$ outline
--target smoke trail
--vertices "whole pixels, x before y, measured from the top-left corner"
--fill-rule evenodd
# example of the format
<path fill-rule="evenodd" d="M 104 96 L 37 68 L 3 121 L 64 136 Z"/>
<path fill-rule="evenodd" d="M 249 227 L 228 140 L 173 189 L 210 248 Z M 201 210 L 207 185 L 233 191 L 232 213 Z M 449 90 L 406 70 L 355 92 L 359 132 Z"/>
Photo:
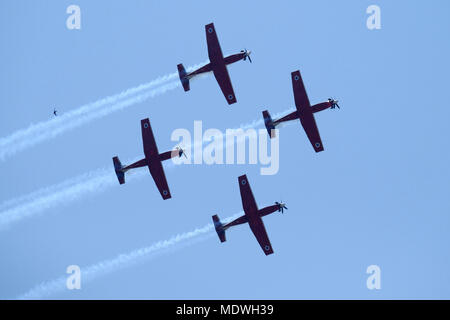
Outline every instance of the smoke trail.
<path fill-rule="evenodd" d="M 142 102 L 180 86 L 179 81 L 174 81 L 144 93 L 125 100 L 112 105 L 107 108 L 92 112 L 76 119 L 64 123 L 59 126 L 35 136 L 22 140 L 5 150 L 5 153 L 12 154 L 41 142 L 55 137 L 65 132 L 112 113 L 136 104 Z M 0 158 L 3 156 L 0 152 Z"/>
<path fill-rule="evenodd" d="M 78 116 L 73 119 L 68 119 L 65 122 L 59 121 L 57 126 L 51 124 L 36 134 L 28 135 L 21 139 L 12 139 L 5 144 L 5 147 L 0 150 L 0 160 L 4 160 L 5 158 L 36 144 L 57 136 L 71 129 L 75 128 L 116 111 L 120 110 L 133 105 L 144 101 L 157 95 L 162 94 L 179 86 L 180 85 L 178 81 L 163 85 L 154 89 L 144 93 L 108 106 L 108 108 L 101 109 L 92 111 L 83 115 Z"/>
<path fill-rule="evenodd" d="M 10 207 L 0 213 L 0 230 L 3 230 L 15 223 L 19 222 L 24 219 L 38 215 L 45 211 L 60 205 L 66 205 L 81 198 L 86 195 L 95 195 L 111 187 L 118 186 L 117 179 L 111 165 L 111 167 L 106 167 L 95 170 L 68 180 L 59 184 L 45 188 L 15 199 L 7 201 L 0 206 L 0 208 Z M 131 170 L 127 175 L 129 181 L 149 175 L 146 169 Z M 241 124 L 239 128 L 253 128 L 263 124 L 263 120 L 259 119 L 246 124 Z M 168 169 L 176 167 L 173 161 L 164 166 Z M 290 111 L 291 109 L 275 115 L 275 117 Z M 135 159 L 126 163 L 134 162 L 139 159 Z M 191 145 L 195 148 L 198 142 Z M 207 142 L 200 141 L 200 145 Z M 228 146 L 224 143 L 224 147 Z"/>
<path fill-rule="evenodd" d="M 69 179 L 60 183 L 46 187 L 40 189 L 25 195 L 14 198 L 7 200 L 0 204 L 0 210 L 4 210 L 21 204 L 43 196 L 66 188 L 78 183 L 86 179 L 86 173 L 77 177 Z"/>
<path fill-rule="evenodd" d="M 5 229 L 11 225 L 29 217 L 38 215 L 43 212 L 54 207 L 72 202 L 77 200 L 84 195 L 95 194 L 118 184 L 114 171 L 107 167 L 98 169 L 68 180 L 62 183 L 32 193 L 32 194 L 18 198 L 12 201 L 9 201 L 1 206 L 6 207 L 11 203 L 16 203 L 24 199 L 25 201 L 0 213 L 0 230 Z M 146 172 L 143 170 L 136 170 L 130 176 L 130 180 L 144 176 Z"/>
<path fill-rule="evenodd" d="M 147 247 L 140 248 L 124 254 L 120 254 L 112 259 L 102 261 L 93 265 L 81 268 L 81 280 L 83 285 L 94 280 L 99 277 L 104 276 L 122 269 L 129 267 L 153 257 L 170 249 L 175 249 L 175 245 L 182 244 L 188 246 L 193 244 L 192 241 L 199 237 L 213 234 L 214 226 L 210 223 L 201 228 L 197 228 L 192 231 L 179 234 L 172 237 L 167 240 L 159 241 Z M 39 299 L 53 295 L 66 289 L 67 276 L 62 276 L 54 280 L 44 282 L 36 286 L 18 297 L 18 299 Z M 240 212 L 223 220 L 224 223 L 230 222 L 244 213 Z M 202 240 L 209 238 L 205 236 Z"/>
<path fill-rule="evenodd" d="M 19 130 L 10 135 L 0 139 L 0 160 L 4 160 L 8 157 L 31 146 L 54 137 L 70 129 L 76 128 L 93 120 L 124 108 L 144 101 L 157 95 L 162 94 L 177 87 L 174 82 L 164 85 L 162 85 L 177 78 L 178 73 L 173 73 L 158 78 L 152 81 L 124 91 L 118 94 L 110 96 L 82 106 L 74 110 L 61 115 L 50 120 L 41 122 L 36 124 L 31 124 L 28 128 Z M 203 64 L 187 67 L 188 72 L 197 68 Z M 135 98 L 128 99 L 138 94 Z"/>

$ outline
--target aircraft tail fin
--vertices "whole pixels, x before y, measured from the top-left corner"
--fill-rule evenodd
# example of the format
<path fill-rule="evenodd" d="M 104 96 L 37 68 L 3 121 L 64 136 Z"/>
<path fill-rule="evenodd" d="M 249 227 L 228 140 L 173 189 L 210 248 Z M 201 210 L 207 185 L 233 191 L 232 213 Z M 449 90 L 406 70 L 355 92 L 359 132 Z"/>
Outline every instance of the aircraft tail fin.
<path fill-rule="evenodd" d="M 113 158 L 113 162 L 116 175 L 120 184 L 124 184 L 125 182 L 125 173 L 123 170 L 122 164 L 117 156 L 116 156 L 114 157 Z"/>
<path fill-rule="evenodd" d="M 189 79 L 187 76 L 187 73 L 183 65 L 182 64 L 178 64 L 177 66 L 180 80 L 184 89 L 184 91 L 188 91 L 190 90 L 190 86 Z"/>
<path fill-rule="evenodd" d="M 226 240 L 225 231 L 221 222 L 218 216 L 219 215 L 217 215 L 212 216 L 212 217 L 214 224 L 215 229 L 221 242 L 225 242 Z"/>
<path fill-rule="evenodd" d="M 267 131 L 271 139 L 272 138 L 275 136 L 273 135 L 272 134 L 272 129 L 275 129 L 275 126 L 271 117 L 268 111 L 266 110 L 262 112 L 264 120 L 264 123 Z"/>

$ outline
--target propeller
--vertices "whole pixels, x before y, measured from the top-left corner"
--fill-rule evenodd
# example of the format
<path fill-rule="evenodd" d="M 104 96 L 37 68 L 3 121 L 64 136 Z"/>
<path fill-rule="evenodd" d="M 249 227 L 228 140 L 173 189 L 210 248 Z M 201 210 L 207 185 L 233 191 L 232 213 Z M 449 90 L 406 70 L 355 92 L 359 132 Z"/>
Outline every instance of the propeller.
<path fill-rule="evenodd" d="M 282 214 L 284 213 L 284 209 L 288 210 L 288 209 L 285 204 L 281 201 L 282 202 L 275 202 L 275 203 L 279 208 L 278 207 L 278 212 L 281 212 Z"/>
<path fill-rule="evenodd" d="M 340 108 L 340 106 L 338 104 L 338 100 L 334 100 L 333 98 L 329 98 L 328 100 L 332 105 L 331 104 L 331 109 L 334 109 L 336 106 L 339 110 Z"/>
<path fill-rule="evenodd" d="M 184 156 L 187 160 L 187 157 L 183 149 L 179 146 L 178 147 L 177 145 L 176 150 L 178 150 L 179 157 L 181 157 L 183 154 Z"/>
<path fill-rule="evenodd" d="M 244 57 L 243 59 L 245 62 L 248 57 L 249 62 L 252 63 L 252 61 L 250 57 L 251 51 L 250 51 L 246 49 L 242 50 L 241 49 L 241 53 L 244 53 Z"/>

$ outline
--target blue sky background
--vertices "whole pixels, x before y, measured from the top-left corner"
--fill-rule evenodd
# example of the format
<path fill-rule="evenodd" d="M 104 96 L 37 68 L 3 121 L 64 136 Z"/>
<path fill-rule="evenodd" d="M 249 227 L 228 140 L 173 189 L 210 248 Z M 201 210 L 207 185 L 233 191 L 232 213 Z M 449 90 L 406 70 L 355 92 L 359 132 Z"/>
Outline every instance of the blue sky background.
<path fill-rule="evenodd" d="M 123 160 L 143 155 L 139 121 L 150 116 L 160 152 L 173 147 L 170 136 L 175 128 L 193 129 L 193 120 L 202 120 L 204 128 L 230 129 L 261 118 L 261 110 L 268 109 L 273 114 L 294 106 L 290 73 L 300 68 L 311 103 L 317 103 L 331 96 L 340 99 L 341 111 L 326 111 L 315 115 L 326 151 L 315 154 L 299 123 L 280 129 L 280 171 L 275 176 L 260 176 L 258 165 L 186 166 L 165 171 L 173 198 L 163 202 L 150 176 L 59 207 L 0 232 L 0 298 L 13 298 L 39 283 L 64 275 L 67 265 L 87 266 L 209 223 L 213 213 L 225 218 L 242 210 L 237 177 L 246 172 L 260 208 L 283 199 L 290 209 L 285 215 L 274 214 L 263 219 L 276 254 L 265 257 L 247 225 L 227 231 L 227 243 L 220 244 L 216 236 L 84 284 L 81 291 L 66 291 L 50 298 L 66 299 L 131 298 L 146 299 L 208 299 L 221 298 L 252 299 L 355 298 L 359 299 L 400 298 L 450 298 L 450 216 L 450 174 L 448 86 L 450 44 L 449 1 L 225 1 L 2 1 L 0 5 L 0 137 L 32 124 L 49 119 L 55 106 L 62 114 L 84 104 L 176 71 L 176 64 L 193 65 L 208 59 L 203 25 L 214 21 L 223 51 L 228 54 L 247 48 L 252 50 L 253 64 L 240 62 L 228 68 L 239 103 L 228 106 L 212 76 L 193 83 L 188 94 L 180 88 L 84 126 L 0 162 L 0 202 L 49 186 L 100 167 L 112 166 L 111 157 L 118 154 Z M 81 6 L 82 30 L 66 29 L 66 9 L 71 3 Z M 366 8 L 373 3 L 381 7 L 382 30 L 366 29 Z M 366 289 L 366 268 L 373 263 L 381 267 L 381 291 Z"/>

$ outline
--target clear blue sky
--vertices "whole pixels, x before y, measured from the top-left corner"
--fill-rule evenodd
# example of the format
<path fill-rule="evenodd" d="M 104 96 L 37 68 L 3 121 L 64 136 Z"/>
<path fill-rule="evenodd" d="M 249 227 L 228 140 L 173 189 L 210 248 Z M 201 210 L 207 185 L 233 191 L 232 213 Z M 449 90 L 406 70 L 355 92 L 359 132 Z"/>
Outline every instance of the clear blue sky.
<path fill-rule="evenodd" d="M 263 219 L 275 252 L 266 258 L 247 225 L 229 230 L 226 244 L 213 237 L 85 284 L 80 291 L 67 291 L 52 297 L 65 299 L 120 298 L 210 299 L 215 298 L 327 298 L 450 298 L 450 205 L 448 75 L 450 74 L 449 1 L 221 1 L 6 1 L 0 3 L 0 138 L 31 124 L 48 119 L 56 106 L 61 114 L 81 105 L 175 71 L 181 61 L 187 66 L 207 60 L 204 25 L 214 21 L 224 53 L 233 53 L 244 48 L 252 49 L 253 64 L 239 62 L 229 68 L 238 103 L 228 107 L 213 77 L 193 83 L 188 94 L 180 88 L 94 122 L 20 153 L 0 163 L 0 202 L 49 186 L 100 167 L 112 166 L 111 157 L 117 154 L 124 160 L 142 155 L 139 121 L 150 116 L 160 151 L 171 148 L 170 135 L 175 128 L 192 129 L 194 120 L 203 120 L 203 127 L 225 129 L 258 119 L 265 108 L 276 113 L 293 106 L 290 72 L 300 69 L 312 104 L 332 96 L 340 100 L 341 111 L 327 111 L 315 115 L 326 151 L 315 154 L 299 124 L 280 129 L 280 172 L 275 176 L 260 176 L 258 165 L 190 166 L 165 171 L 174 198 L 163 202 L 150 176 L 59 207 L 0 232 L 0 298 L 13 298 L 41 282 L 63 276 L 68 265 L 87 266 L 208 223 L 214 213 L 224 218 L 242 210 L 236 177 L 246 172 L 260 207 L 282 200 L 290 207 L 286 215 L 274 214 Z M 372 292 L 366 288 L 366 268 L 372 264 L 380 265 L 382 290 Z M 71 3 L 81 6 L 82 30 L 66 29 L 66 9 Z M 373 3 L 381 7 L 381 30 L 366 29 L 366 8 Z"/>

